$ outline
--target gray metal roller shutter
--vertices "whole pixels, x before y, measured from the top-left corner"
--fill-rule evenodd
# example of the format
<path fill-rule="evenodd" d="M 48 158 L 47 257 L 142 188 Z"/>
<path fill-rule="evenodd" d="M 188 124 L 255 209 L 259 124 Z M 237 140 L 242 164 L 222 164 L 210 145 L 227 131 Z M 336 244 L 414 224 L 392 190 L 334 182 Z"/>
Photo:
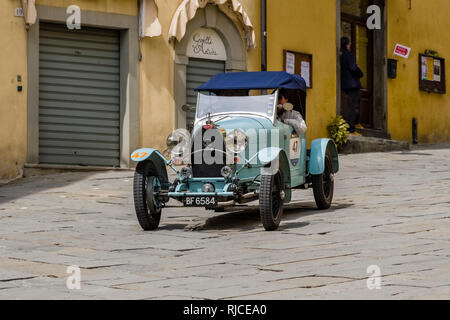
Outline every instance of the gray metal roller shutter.
<path fill-rule="evenodd" d="M 197 92 L 195 92 L 195 89 L 206 82 L 210 80 L 214 75 L 225 72 L 225 61 L 220 61 L 199 59 L 195 59 L 191 58 L 187 67 L 187 104 L 192 106 L 196 106 L 197 100 Z M 191 128 L 195 120 L 195 112 L 187 112 L 187 128 Z"/>
<path fill-rule="evenodd" d="M 81 30 L 70 31 L 63 25 L 40 23 L 39 108 L 39 163 L 55 164 L 106 166 L 120 166 L 120 40 L 118 31 L 83 27 Z"/>

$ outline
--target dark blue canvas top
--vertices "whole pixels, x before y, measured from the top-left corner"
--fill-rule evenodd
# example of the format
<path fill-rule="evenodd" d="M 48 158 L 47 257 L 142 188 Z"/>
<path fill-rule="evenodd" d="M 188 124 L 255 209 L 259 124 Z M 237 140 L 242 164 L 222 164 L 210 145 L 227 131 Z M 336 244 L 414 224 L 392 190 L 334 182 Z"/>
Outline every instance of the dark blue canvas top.
<path fill-rule="evenodd" d="M 210 81 L 195 89 L 199 91 L 236 90 L 270 89 L 278 89 L 282 88 L 287 89 L 297 89 L 306 91 L 306 85 L 305 81 L 301 76 L 287 73 L 288 72 L 234 72 L 230 73 L 224 73 L 216 75 Z"/>

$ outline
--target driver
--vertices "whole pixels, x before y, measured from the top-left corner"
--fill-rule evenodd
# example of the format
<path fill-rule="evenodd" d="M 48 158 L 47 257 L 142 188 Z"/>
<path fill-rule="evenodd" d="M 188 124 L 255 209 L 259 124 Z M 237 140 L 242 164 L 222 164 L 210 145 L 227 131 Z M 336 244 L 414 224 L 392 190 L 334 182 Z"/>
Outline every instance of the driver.
<path fill-rule="evenodd" d="M 300 112 L 294 110 L 293 104 L 289 103 L 288 97 L 287 90 L 283 89 L 280 89 L 279 94 L 279 99 L 277 107 L 277 111 L 278 119 L 282 122 L 293 127 L 299 136 L 307 132 L 307 127 L 305 122 Z"/>

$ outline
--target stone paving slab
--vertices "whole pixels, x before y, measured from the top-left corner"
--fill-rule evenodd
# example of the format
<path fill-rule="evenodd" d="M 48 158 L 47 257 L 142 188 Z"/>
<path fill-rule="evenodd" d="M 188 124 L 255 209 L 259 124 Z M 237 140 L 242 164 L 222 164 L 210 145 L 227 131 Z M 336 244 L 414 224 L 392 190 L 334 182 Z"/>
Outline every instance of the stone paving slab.
<path fill-rule="evenodd" d="M 69 172 L 45 175 L 35 175 L 0 187 L 0 299 L 293 299 L 450 299 L 450 148 L 431 148 L 379 154 L 347 155 L 341 157 L 341 170 L 336 176 L 334 205 L 326 211 L 316 211 L 312 190 L 294 192 L 293 202 L 286 206 L 280 230 L 266 233 L 261 226 L 257 201 L 219 214 L 196 208 L 186 210 L 173 200 L 164 211 L 159 231 L 143 232 L 137 223 L 132 196 L 133 171 L 91 172 Z M 73 265 L 81 267 L 81 290 L 68 290 L 66 267 Z M 381 270 L 381 290 L 369 290 L 367 267 L 376 265 Z"/>

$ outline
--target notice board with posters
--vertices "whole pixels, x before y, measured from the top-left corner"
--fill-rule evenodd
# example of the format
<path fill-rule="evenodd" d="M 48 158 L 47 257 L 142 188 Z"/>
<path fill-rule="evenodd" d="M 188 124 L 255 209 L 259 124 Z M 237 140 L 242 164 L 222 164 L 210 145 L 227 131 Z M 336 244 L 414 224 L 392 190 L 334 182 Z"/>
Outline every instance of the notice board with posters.
<path fill-rule="evenodd" d="M 445 94 L 446 92 L 445 60 L 445 59 L 433 56 L 423 54 L 419 54 L 419 89 L 426 92 L 435 93 Z"/>
<path fill-rule="evenodd" d="M 312 88 L 312 55 L 310 54 L 303 53 L 286 50 L 283 51 L 284 61 L 284 70 L 289 73 L 293 74 L 297 74 L 303 77 L 306 83 L 306 88 Z"/>

